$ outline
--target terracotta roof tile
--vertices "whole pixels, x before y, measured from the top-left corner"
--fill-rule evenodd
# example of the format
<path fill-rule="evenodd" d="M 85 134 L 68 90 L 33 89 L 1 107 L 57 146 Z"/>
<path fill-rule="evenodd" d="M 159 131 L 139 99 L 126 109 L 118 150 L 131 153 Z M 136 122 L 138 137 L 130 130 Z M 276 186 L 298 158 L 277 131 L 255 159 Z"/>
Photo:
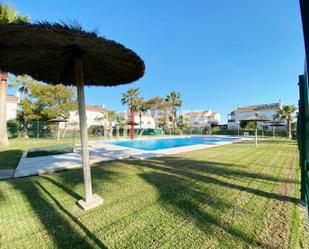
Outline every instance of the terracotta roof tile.
<path fill-rule="evenodd" d="M 89 111 L 103 112 L 107 112 L 107 109 L 101 106 L 91 105 L 86 105 L 86 110 Z"/>
<path fill-rule="evenodd" d="M 267 110 L 271 109 L 275 109 L 280 108 L 280 103 L 273 103 L 269 104 L 255 105 L 240 107 L 232 111 L 232 113 L 246 112 L 255 111 Z"/>
<path fill-rule="evenodd" d="M 7 95 L 7 102 L 13 103 L 17 103 L 18 101 L 18 97 L 13 95 Z"/>

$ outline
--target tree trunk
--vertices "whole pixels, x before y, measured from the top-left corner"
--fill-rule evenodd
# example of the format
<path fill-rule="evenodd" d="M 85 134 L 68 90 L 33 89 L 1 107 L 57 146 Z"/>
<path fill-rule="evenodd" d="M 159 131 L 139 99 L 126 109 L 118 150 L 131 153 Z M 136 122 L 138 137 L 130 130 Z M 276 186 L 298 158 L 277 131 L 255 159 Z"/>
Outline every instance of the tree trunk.
<path fill-rule="evenodd" d="M 26 87 L 24 87 L 24 98 L 27 99 L 28 99 L 28 88 Z"/>
<path fill-rule="evenodd" d="M 130 130 L 130 138 L 133 139 L 134 139 L 134 111 L 132 108 L 130 111 L 131 116 L 130 114 L 130 124 L 131 122 L 130 127 L 131 125 Z"/>
<path fill-rule="evenodd" d="M 7 78 L 8 76 L 6 72 L 1 72 L 0 77 L 1 77 L 0 82 L 0 146 L 6 146 L 9 144 L 8 140 L 7 127 L 6 116 L 6 112 L 7 92 Z"/>
<path fill-rule="evenodd" d="M 258 141 L 257 136 L 257 126 L 255 129 L 255 144 L 256 148 L 258 144 L 257 139 Z"/>
<path fill-rule="evenodd" d="M 176 124 L 177 114 L 175 109 L 173 112 L 173 121 L 174 135 L 176 134 Z"/>
<path fill-rule="evenodd" d="M 64 139 L 66 135 L 68 127 L 67 122 L 65 122 L 65 127 L 62 135 L 62 139 Z"/>
<path fill-rule="evenodd" d="M 287 119 L 288 133 L 288 138 L 292 139 L 290 138 L 292 138 L 291 131 L 291 120 L 289 119 Z"/>
<path fill-rule="evenodd" d="M 113 137 L 113 130 L 112 121 L 110 121 L 109 126 L 109 138 L 112 139 Z"/>
<path fill-rule="evenodd" d="M 123 137 L 126 138 L 127 136 L 127 125 L 124 125 L 123 128 Z"/>

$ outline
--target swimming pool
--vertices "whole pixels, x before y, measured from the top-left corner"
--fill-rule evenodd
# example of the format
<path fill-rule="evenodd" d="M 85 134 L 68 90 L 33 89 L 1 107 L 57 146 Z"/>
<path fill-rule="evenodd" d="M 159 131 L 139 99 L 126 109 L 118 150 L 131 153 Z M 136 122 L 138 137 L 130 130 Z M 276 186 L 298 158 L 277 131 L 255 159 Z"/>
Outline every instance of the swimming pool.
<path fill-rule="evenodd" d="M 131 148 L 142 150 L 145 150 L 150 151 L 155 150 L 168 149 L 170 148 L 186 146 L 204 144 L 213 144 L 219 142 L 230 142 L 239 140 L 238 138 L 226 137 L 190 137 L 182 137 L 178 138 L 162 138 L 152 139 L 154 138 L 148 139 L 129 140 L 117 141 L 110 141 L 106 143 Z"/>

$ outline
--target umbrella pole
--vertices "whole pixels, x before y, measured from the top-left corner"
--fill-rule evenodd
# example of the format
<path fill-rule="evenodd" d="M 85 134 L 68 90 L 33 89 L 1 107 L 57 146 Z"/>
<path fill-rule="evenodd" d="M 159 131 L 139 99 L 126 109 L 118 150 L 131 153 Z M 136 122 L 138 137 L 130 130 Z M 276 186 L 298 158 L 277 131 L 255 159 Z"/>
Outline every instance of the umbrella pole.
<path fill-rule="evenodd" d="M 95 207 L 99 205 L 103 202 L 102 198 L 97 195 L 93 195 L 92 192 L 91 174 L 90 165 L 88 145 L 87 122 L 86 118 L 85 101 L 84 91 L 83 72 L 82 58 L 75 58 L 75 75 L 77 88 L 78 102 L 79 116 L 80 126 L 81 148 L 82 155 L 83 171 L 85 192 L 85 196 L 84 200 L 78 200 L 78 204 L 82 209 L 87 210 Z"/>
<path fill-rule="evenodd" d="M 257 148 L 257 122 L 255 122 L 255 145 Z"/>
<path fill-rule="evenodd" d="M 133 107 L 130 112 L 130 116 L 131 114 L 130 119 L 131 124 L 130 129 L 130 138 L 133 139 L 134 139 L 134 112 Z"/>
<path fill-rule="evenodd" d="M 60 136 L 59 125 L 60 124 L 58 121 L 57 126 L 57 140 L 59 141 L 60 140 Z"/>

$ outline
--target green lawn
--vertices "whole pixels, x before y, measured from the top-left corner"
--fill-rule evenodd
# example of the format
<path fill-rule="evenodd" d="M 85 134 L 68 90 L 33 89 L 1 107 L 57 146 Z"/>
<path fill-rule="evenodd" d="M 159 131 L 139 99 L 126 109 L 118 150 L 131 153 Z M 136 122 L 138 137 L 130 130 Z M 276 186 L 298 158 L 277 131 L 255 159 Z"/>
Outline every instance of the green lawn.
<path fill-rule="evenodd" d="M 0 248 L 140 248 L 265 248 L 269 249 L 286 248 L 308 248 L 305 214 L 305 210 L 298 205 L 299 187 L 298 152 L 294 142 L 282 140 L 262 142 L 257 150 L 251 143 L 244 143 L 229 145 L 162 158 L 147 160 L 126 160 L 102 163 L 92 168 L 94 192 L 104 197 L 105 201 L 103 205 L 87 212 L 80 211 L 74 203 L 83 196 L 82 169 L 77 169 L 54 174 L 0 181 Z"/>
<path fill-rule="evenodd" d="M 0 147 L 0 170 L 3 169 L 15 169 L 23 153 L 28 151 L 28 149 L 35 148 L 37 148 L 49 146 L 60 144 L 72 144 L 72 139 L 61 139 L 60 141 L 56 141 L 58 140 L 54 138 L 47 139 L 49 138 L 40 138 L 22 139 L 18 138 L 16 139 L 11 139 L 9 140 L 10 144 L 9 147 Z"/>

